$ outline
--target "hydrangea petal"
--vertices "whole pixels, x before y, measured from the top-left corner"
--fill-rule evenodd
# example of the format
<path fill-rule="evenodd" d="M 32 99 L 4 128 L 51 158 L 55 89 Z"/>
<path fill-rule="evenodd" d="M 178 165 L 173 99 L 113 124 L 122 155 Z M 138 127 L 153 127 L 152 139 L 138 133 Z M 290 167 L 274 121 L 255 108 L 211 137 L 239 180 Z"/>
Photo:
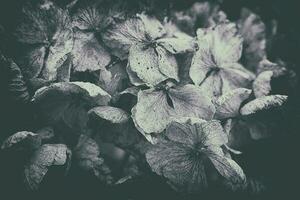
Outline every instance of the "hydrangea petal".
<path fill-rule="evenodd" d="M 102 34 L 102 36 L 103 40 L 108 47 L 112 50 L 112 54 L 118 57 L 123 60 L 127 58 L 128 53 L 131 46 L 138 43 L 142 43 L 146 40 L 145 35 L 145 28 L 143 22 L 138 18 L 130 18 L 123 22 L 114 25 Z"/>
<path fill-rule="evenodd" d="M 41 140 L 37 134 L 30 132 L 26 131 L 22 131 L 14 134 L 7 138 L 2 144 L 1 149 L 7 149 L 15 146 L 23 142 L 28 142 L 31 148 L 32 147 L 34 149 L 40 146 L 41 144 Z"/>
<path fill-rule="evenodd" d="M 62 144 L 46 144 L 42 146 L 41 146 L 34 154 L 29 162 L 25 167 L 24 173 L 25 177 L 25 183 L 28 188 L 32 190 L 37 190 L 44 177 L 48 171 L 51 166 L 62 166 L 67 165 L 66 170 L 68 169 L 68 163 L 70 160 L 71 155 L 71 151 L 68 149 L 66 145 Z"/>
<path fill-rule="evenodd" d="M 233 23 L 223 23 L 221 24 L 216 26 L 213 32 L 214 38 L 213 55 L 217 64 L 220 65 L 227 63 L 232 63 L 236 62 L 240 59 L 242 51 L 242 43 L 243 41 L 241 37 L 237 33 L 237 29 L 235 24 Z"/>
<path fill-rule="evenodd" d="M 192 80 L 196 85 L 200 85 L 212 68 L 216 66 L 216 64 L 213 59 L 212 51 L 213 39 L 212 34 L 206 34 L 205 30 L 200 29 L 199 28 L 197 32 L 198 44 L 198 49 L 195 53 L 192 59 L 192 61 L 190 69 L 189 74 Z"/>
<path fill-rule="evenodd" d="M 246 104 L 241 108 L 240 113 L 243 115 L 248 115 L 253 114 L 260 111 L 265 110 L 266 110 L 282 106 L 287 100 L 289 98 L 285 95 L 272 95 L 268 96 L 264 96 L 253 100 Z"/>
<path fill-rule="evenodd" d="M 268 95 L 271 91 L 271 81 L 273 74 L 273 72 L 271 71 L 264 71 L 258 75 L 254 81 L 252 86 L 255 97 L 260 97 Z"/>
<path fill-rule="evenodd" d="M 101 119 L 103 119 L 111 122 L 112 123 L 124 123 L 128 121 L 129 119 L 129 114 L 121 109 L 119 108 L 107 106 L 100 106 L 94 108 L 89 111 L 89 115 L 93 115 Z"/>
<path fill-rule="evenodd" d="M 147 36 L 150 41 L 162 37 L 165 33 L 166 35 L 166 31 L 163 26 L 160 22 L 159 20 L 154 17 L 146 15 L 142 13 L 137 15 L 141 20 L 143 23 L 145 28 L 145 32 L 146 38 Z"/>
<path fill-rule="evenodd" d="M 162 91 L 155 91 L 151 89 L 147 90 L 141 91 L 138 94 L 138 101 L 136 105 L 135 109 L 132 110 L 132 116 L 137 126 L 141 128 L 146 134 L 155 133 L 159 133 L 163 131 L 170 122 L 170 116 L 173 116 L 175 113 L 173 109 L 168 104 L 166 98 L 166 94 Z"/>
<path fill-rule="evenodd" d="M 223 119 L 235 117 L 239 115 L 239 110 L 240 108 L 242 103 L 247 99 L 248 99 L 252 91 L 248 89 L 244 88 L 238 88 L 226 93 L 225 93 L 217 99 L 215 103 L 216 107 L 216 110 L 215 117 L 219 119 Z"/>
<path fill-rule="evenodd" d="M 247 9 L 243 8 L 241 12 L 241 18 L 238 22 L 239 31 L 242 36 L 243 36 L 244 40 L 244 44 L 245 48 L 244 47 L 245 61 L 245 66 L 249 68 L 249 69 L 253 71 L 257 66 L 260 61 L 266 56 L 266 27 L 265 25 L 262 21 L 259 16 Z"/>
<path fill-rule="evenodd" d="M 158 56 L 158 67 L 160 72 L 166 76 L 170 78 L 172 78 L 178 81 L 179 81 L 178 72 L 178 65 L 176 60 L 175 57 L 164 49 L 160 47 L 156 47 L 156 51 Z"/>
<path fill-rule="evenodd" d="M 178 116 L 187 117 L 196 117 L 204 119 L 211 119 L 215 111 L 214 105 L 212 103 L 210 98 L 202 94 L 198 87 L 190 84 L 187 84 L 189 85 L 174 87 L 176 88 L 171 88 L 168 92 L 169 95 L 173 102 L 174 109 Z"/>
<path fill-rule="evenodd" d="M 227 135 L 226 135 L 220 122 L 221 121 L 215 120 L 211 120 L 206 122 L 201 123 L 197 123 L 195 124 L 197 128 L 196 127 L 196 132 L 197 132 L 199 137 L 198 138 L 202 143 L 203 145 L 208 146 L 213 146 L 211 145 L 220 146 L 226 144 L 228 141 Z"/>
<path fill-rule="evenodd" d="M 252 84 L 250 83 L 254 80 L 255 76 L 253 73 L 245 69 L 244 67 L 237 63 L 232 63 L 234 64 L 230 64 L 224 65 L 223 69 L 222 67 L 219 73 L 222 78 L 223 84 L 223 93 L 229 91 L 233 89 L 240 88 L 247 88 Z"/>
<path fill-rule="evenodd" d="M 147 152 L 146 155 L 147 162 L 148 162 L 154 172 L 167 178 L 174 184 L 179 187 L 187 189 L 189 192 L 194 191 L 198 191 L 206 187 L 207 187 L 207 183 L 206 176 L 204 169 L 204 165 L 199 161 L 192 162 L 189 157 L 190 148 L 181 144 L 169 142 L 163 142 L 158 144 Z"/>
<path fill-rule="evenodd" d="M 158 58 L 158 56 L 153 48 L 150 47 L 148 48 L 142 45 L 135 45 L 130 48 L 129 58 L 128 58 L 131 71 L 135 72 L 137 76 L 147 84 L 150 85 L 156 85 L 161 82 L 167 79 L 168 77 L 161 73 L 159 69 Z"/>
<path fill-rule="evenodd" d="M 242 169 L 235 161 L 230 158 L 228 158 L 223 155 L 221 155 L 215 150 L 210 149 L 211 151 L 209 152 L 208 150 L 208 157 L 211 161 L 217 170 L 221 175 L 232 183 L 237 184 L 244 184 L 246 180 L 246 177 Z"/>
<path fill-rule="evenodd" d="M 162 46 L 166 49 L 171 53 L 174 54 L 190 52 L 194 51 L 195 47 L 195 43 L 193 38 L 187 35 L 182 33 L 178 33 L 177 36 L 178 37 L 162 38 L 157 40 L 157 43 Z"/>

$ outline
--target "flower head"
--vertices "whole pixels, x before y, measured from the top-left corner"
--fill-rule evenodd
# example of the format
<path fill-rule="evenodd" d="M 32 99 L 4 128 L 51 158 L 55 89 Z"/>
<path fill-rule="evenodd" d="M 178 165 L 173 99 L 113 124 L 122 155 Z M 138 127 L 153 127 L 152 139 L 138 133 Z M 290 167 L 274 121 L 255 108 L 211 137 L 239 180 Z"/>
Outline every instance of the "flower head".
<path fill-rule="evenodd" d="M 236 25 L 232 23 L 222 23 L 212 28 L 204 29 L 198 29 L 197 34 L 198 44 L 199 48 L 194 55 L 189 73 L 192 80 L 195 84 L 200 86 L 213 96 L 220 96 L 223 92 L 240 87 L 248 87 L 251 82 L 254 78 L 254 74 L 253 74 L 238 63 L 242 52 L 242 38 L 237 33 Z"/>
<path fill-rule="evenodd" d="M 172 122 L 166 130 L 165 138 L 163 139 L 151 149 L 146 154 L 147 161 L 154 172 L 165 177 L 170 180 L 171 183 L 185 189 L 190 192 L 200 191 L 208 186 L 209 179 L 208 174 L 209 165 L 212 164 L 221 176 L 233 183 L 237 184 L 241 184 L 245 182 L 245 176 L 242 170 L 238 164 L 224 153 L 221 146 L 227 143 L 227 138 L 219 121 L 213 120 L 211 121 L 199 121 L 193 124 L 189 120 L 185 123 Z"/>

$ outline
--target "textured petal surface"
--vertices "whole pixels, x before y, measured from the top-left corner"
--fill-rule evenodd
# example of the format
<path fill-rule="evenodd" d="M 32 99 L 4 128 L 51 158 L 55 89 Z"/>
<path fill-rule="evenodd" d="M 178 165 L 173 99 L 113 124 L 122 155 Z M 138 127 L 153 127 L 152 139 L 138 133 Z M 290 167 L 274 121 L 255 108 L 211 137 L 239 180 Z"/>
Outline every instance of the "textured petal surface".
<path fill-rule="evenodd" d="M 33 155 L 31 159 L 27 165 L 25 167 L 24 171 L 25 179 L 25 183 L 28 188 L 32 190 L 37 190 L 44 177 L 48 171 L 51 166 L 55 166 L 55 165 L 59 166 L 68 165 L 69 160 L 71 155 L 71 151 L 68 149 L 66 145 L 62 144 L 47 144 L 42 146 L 33 154 Z"/>
<path fill-rule="evenodd" d="M 241 106 L 242 103 L 247 99 L 248 99 L 252 91 L 248 89 L 242 88 L 238 88 L 224 94 L 217 99 L 215 103 L 216 107 L 216 110 L 215 117 L 219 119 L 223 119 L 235 117 L 239 115 L 239 110 Z"/>
<path fill-rule="evenodd" d="M 203 94 L 201 92 L 197 86 L 191 85 L 187 85 L 174 88 L 171 88 L 168 93 L 170 97 L 172 100 L 175 111 L 176 112 L 178 116 L 187 117 L 197 117 L 203 119 L 211 119 L 215 111 L 214 105 L 212 103 L 210 98 Z"/>
<path fill-rule="evenodd" d="M 130 48 L 129 59 L 128 57 L 129 62 L 130 70 L 136 73 L 137 76 L 147 84 L 152 85 L 156 85 L 161 82 L 167 79 L 168 77 L 161 73 L 159 69 L 158 58 L 158 56 L 154 48 L 148 48 L 144 46 L 139 45 L 135 45 Z M 165 62 L 161 62 L 161 64 L 166 64 Z"/>
<path fill-rule="evenodd" d="M 248 115 L 253 114 L 257 112 L 270 109 L 279 107 L 281 106 L 287 101 L 288 97 L 284 95 L 272 95 L 268 96 L 264 96 L 256 99 L 246 104 L 241 108 L 240 113 L 243 115 Z"/>
<path fill-rule="evenodd" d="M 96 38 L 94 34 L 95 33 L 85 33 L 78 31 L 77 31 L 75 35 L 75 37 L 74 46 L 72 50 L 73 60 L 74 70 L 77 71 L 94 71 L 105 68 L 110 62 L 111 61 L 111 57 L 109 53 L 99 42 Z"/>

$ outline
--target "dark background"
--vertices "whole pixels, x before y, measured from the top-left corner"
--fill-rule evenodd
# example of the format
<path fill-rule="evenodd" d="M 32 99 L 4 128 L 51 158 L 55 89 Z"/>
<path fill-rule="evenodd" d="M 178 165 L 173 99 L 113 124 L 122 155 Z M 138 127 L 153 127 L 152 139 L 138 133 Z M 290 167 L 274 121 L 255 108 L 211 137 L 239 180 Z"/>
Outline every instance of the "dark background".
<path fill-rule="evenodd" d="M 299 84 L 294 88 L 288 87 L 286 83 L 278 81 L 274 85 L 274 90 L 281 94 L 289 94 L 289 100 L 283 111 L 282 128 L 283 133 L 266 140 L 260 141 L 247 147 L 241 157 L 242 166 L 250 173 L 258 177 L 262 176 L 267 182 L 270 189 L 262 195 L 255 196 L 235 193 L 230 194 L 217 190 L 200 195 L 194 199 L 228 199 L 294 199 L 300 195 L 298 191 L 299 183 L 298 177 L 300 168 L 299 164 L 300 114 L 300 103 Z M 42 199 L 63 197 L 76 199 L 82 197 L 86 199 L 134 199 L 181 199 L 194 197 L 183 197 L 173 192 L 160 178 L 150 175 L 130 181 L 126 184 L 112 188 L 101 185 L 92 177 L 74 169 L 67 178 L 59 176 L 60 172 L 55 169 L 46 177 L 47 181 L 40 191 L 33 194 L 26 192 L 23 188 L 19 174 L 14 173 L 23 166 L 15 162 L 8 162 L 9 158 L 4 158 L 1 154 L 0 161 L 0 199 L 18 199 L 38 197 Z M 278 30 L 280 35 L 272 45 L 272 49 L 269 53 L 269 57 L 280 58 L 289 64 L 289 68 L 300 74 L 300 14 L 298 0 L 224 0 L 221 6 L 231 20 L 238 19 L 241 7 L 248 7 L 260 15 L 265 22 L 274 19 L 278 20 Z M 0 73 L 0 141 L 17 131 L 30 129 L 39 123 L 32 115 L 32 108 L 13 101 L 7 89 L 8 72 L 1 68 Z M 17 0 L 0 0 L 0 23 L 7 32 L 13 30 L 23 3 L 27 1 Z M 1 34 L 0 43 L 1 51 L 9 55 L 20 49 L 10 42 L 10 35 L 4 39 Z M 174 0 L 174 10 L 190 6 L 195 1 L 189 0 Z M 167 5 L 167 1 L 159 0 L 157 4 Z M 57 2 L 64 4 L 66 0 Z"/>

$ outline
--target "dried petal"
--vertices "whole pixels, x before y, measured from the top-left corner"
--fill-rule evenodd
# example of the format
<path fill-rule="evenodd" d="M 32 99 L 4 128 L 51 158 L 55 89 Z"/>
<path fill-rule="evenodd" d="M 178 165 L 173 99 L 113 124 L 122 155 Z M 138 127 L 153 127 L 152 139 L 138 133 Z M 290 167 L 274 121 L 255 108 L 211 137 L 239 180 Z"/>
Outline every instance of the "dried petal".
<path fill-rule="evenodd" d="M 202 94 L 198 87 L 193 85 L 188 84 L 188 85 L 171 88 L 168 93 L 173 103 L 174 109 L 178 116 L 187 117 L 196 117 L 207 120 L 212 118 L 214 114 L 215 110 L 214 106 L 212 103 L 210 98 Z"/>
<path fill-rule="evenodd" d="M 60 83 L 56 83 L 49 86 L 44 87 L 37 90 L 33 98 L 34 104 L 40 109 L 40 113 L 42 117 L 44 117 L 47 122 L 52 124 L 60 121 L 64 121 L 69 127 L 74 129 L 78 131 L 84 129 L 85 129 L 88 118 L 87 114 L 88 110 L 95 106 L 103 105 L 107 105 L 111 98 L 110 95 L 103 90 L 99 87 L 93 84 L 85 82 L 64 82 Z"/>
<path fill-rule="evenodd" d="M 37 134 L 30 132 L 26 131 L 22 131 L 14 134 L 7 138 L 2 144 L 1 149 L 5 149 L 12 148 L 18 145 L 22 145 L 26 144 L 29 145 L 30 148 L 34 149 L 38 148 L 41 144 L 41 139 Z"/>
<path fill-rule="evenodd" d="M 111 57 L 107 50 L 102 46 L 96 38 L 94 34 L 95 33 L 89 33 L 85 32 L 77 31 L 75 35 L 75 38 L 74 47 L 72 51 L 73 58 L 74 70 L 79 72 L 86 71 L 95 71 L 100 69 L 104 69 L 110 62 L 111 61 Z"/>
<path fill-rule="evenodd" d="M 253 91 L 256 98 L 260 97 L 265 96 L 270 94 L 271 90 L 271 81 L 273 74 L 273 72 L 271 71 L 265 71 L 261 73 L 260 73 L 254 81 L 253 84 Z"/>
<path fill-rule="evenodd" d="M 155 91 L 150 89 L 148 90 L 140 91 L 138 94 L 138 102 L 132 111 L 132 117 L 134 120 L 136 126 L 141 128 L 146 134 L 155 133 L 159 133 L 163 131 L 170 122 L 170 116 L 173 116 L 175 114 L 173 108 L 170 107 L 167 102 L 166 95 L 163 91 Z"/>
<path fill-rule="evenodd" d="M 124 123 L 128 121 L 130 116 L 129 115 L 129 114 L 121 109 L 113 107 L 107 106 L 100 106 L 94 108 L 89 111 L 89 115 L 92 115 L 104 120 L 106 120 L 112 123 Z"/>
<path fill-rule="evenodd" d="M 161 82 L 167 79 L 168 77 L 161 73 L 159 69 L 158 61 L 158 57 L 154 49 L 150 47 L 151 48 L 148 48 L 144 46 L 139 45 L 135 45 L 130 48 L 129 59 L 128 57 L 129 62 L 130 70 L 136 73 L 137 76 L 147 84 L 152 85 L 156 85 Z"/>
<path fill-rule="evenodd" d="M 144 23 L 138 18 L 131 18 L 121 23 L 113 25 L 112 27 L 102 34 L 103 41 L 104 41 L 107 46 L 111 48 L 113 54 L 123 60 L 127 58 L 128 53 L 131 46 L 137 43 L 141 43 L 146 40 L 145 35 L 145 30 Z"/>
<path fill-rule="evenodd" d="M 57 165 L 58 166 L 62 166 L 67 165 L 66 171 L 68 168 L 68 163 L 70 160 L 71 155 L 71 151 L 68 149 L 66 145 L 62 144 L 47 144 L 42 146 L 41 146 L 34 154 L 29 162 L 25 167 L 24 173 L 25 177 L 25 183 L 28 188 L 32 190 L 37 190 L 44 177 L 48 171 L 49 167 Z"/>
<path fill-rule="evenodd" d="M 24 80 L 22 73 L 20 69 L 13 60 L 9 59 L 6 59 L 4 56 L 0 55 L 0 66 L 4 68 L 4 69 L 8 71 L 8 90 L 13 100 L 20 101 L 24 103 L 25 103 L 29 101 L 30 97 L 27 86 Z"/>
<path fill-rule="evenodd" d="M 100 157 L 100 152 L 99 147 L 95 140 L 85 135 L 81 135 L 79 139 L 78 143 L 74 150 L 74 156 L 76 160 L 79 167 L 84 170 L 91 173 L 97 177 L 102 181 L 104 181 L 111 184 L 112 178 L 110 174 L 110 170 L 105 164 L 103 158 Z"/>
<path fill-rule="evenodd" d="M 266 56 L 266 27 L 265 25 L 258 15 L 243 7 L 241 15 L 241 19 L 238 22 L 239 31 L 242 36 L 243 36 L 244 40 L 244 44 L 245 48 L 244 47 L 245 59 L 245 66 L 249 69 L 253 71 L 257 68 L 258 63 Z"/>
<path fill-rule="evenodd" d="M 240 113 L 243 115 L 248 115 L 253 114 L 260 111 L 265 110 L 266 110 L 282 106 L 286 101 L 287 101 L 288 97 L 284 95 L 271 95 L 269 96 L 264 96 L 256 99 L 246 104 L 241 108 Z"/>
<path fill-rule="evenodd" d="M 155 17 L 151 17 L 144 14 L 138 14 L 137 16 L 140 18 L 143 23 L 144 24 L 146 37 L 151 41 L 161 37 L 165 34 L 166 34 L 166 31 L 163 26 Z"/>
<path fill-rule="evenodd" d="M 247 99 L 248 99 L 252 91 L 248 89 L 243 88 L 239 88 L 226 93 L 225 93 L 217 99 L 215 103 L 216 107 L 216 110 L 215 117 L 219 119 L 223 119 L 235 117 L 239 115 L 239 110 L 241 106 L 242 103 Z"/>

